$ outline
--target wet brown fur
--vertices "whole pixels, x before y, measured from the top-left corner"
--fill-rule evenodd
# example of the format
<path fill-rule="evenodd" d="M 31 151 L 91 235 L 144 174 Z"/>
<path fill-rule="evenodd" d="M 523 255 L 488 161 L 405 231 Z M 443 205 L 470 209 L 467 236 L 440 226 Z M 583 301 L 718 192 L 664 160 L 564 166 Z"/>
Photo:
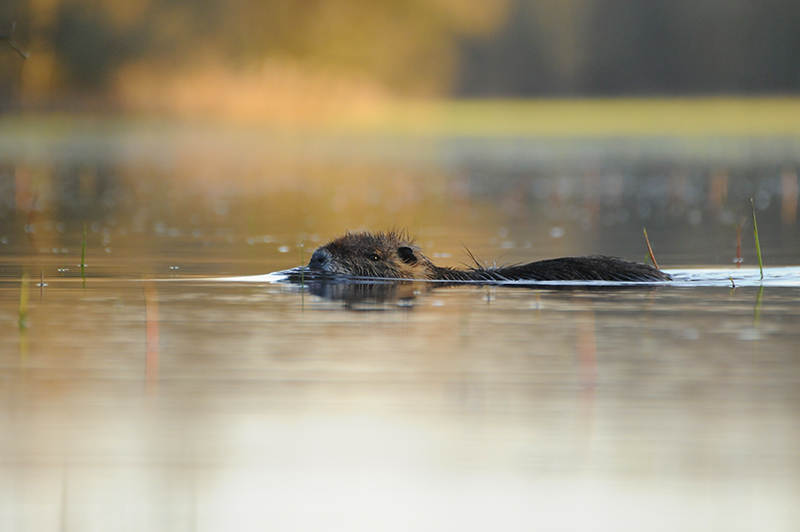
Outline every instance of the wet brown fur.
<path fill-rule="evenodd" d="M 458 269 L 436 266 L 423 254 L 421 249 L 405 231 L 390 231 L 385 233 L 349 232 L 343 236 L 335 239 L 314 251 L 308 266 L 312 270 L 328 273 L 371 278 L 410 279 L 453 281 L 589 281 L 647 282 L 671 280 L 668 275 L 651 266 L 605 256 L 571 257 L 545 260 L 526 264 L 487 268 L 480 266 Z"/>

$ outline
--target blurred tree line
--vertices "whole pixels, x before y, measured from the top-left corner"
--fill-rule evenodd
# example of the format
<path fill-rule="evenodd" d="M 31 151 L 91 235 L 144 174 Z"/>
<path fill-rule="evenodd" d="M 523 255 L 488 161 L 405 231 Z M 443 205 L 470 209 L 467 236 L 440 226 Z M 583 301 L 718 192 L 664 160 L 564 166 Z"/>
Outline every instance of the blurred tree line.
<path fill-rule="evenodd" d="M 800 90 L 800 2 L 795 0 L 677 0 L 666 2 L 655 0 L 517 0 L 501 28 L 487 38 L 468 38 L 462 45 L 462 72 L 458 87 L 458 94 L 474 96 L 509 96 L 564 95 L 572 96 L 627 95 L 789 93 Z"/>
<path fill-rule="evenodd" d="M 112 86 L 118 71 L 130 63 L 158 65 L 160 71 L 190 69 L 201 65 L 210 58 L 235 68 L 246 68 L 272 57 L 310 69 L 324 68 L 369 78 L 399 94 L 440 94 L 450 88 L 456 76 L 458 44 L 464 37 L 491 33 L 506 16 L 506 0 L 271 0 L 1 0 L 0 5 L 0 32 L 12 22 L 17 22 L 16 39 L 31 52 L 26 64 L 9 49 L 0 49 L 0 83 L 6 96 L 14 92 L 9 80 L 17 79 L 26 98 L 36 100 L 41 94 L 46 99 L 101 93 Z"/>
<path fill-rule="evenodd" d="M 523 96 L 718 93 L 796 92 L 800 86 L 800 2 L 793 0 L 503 0 L 124 0 L 1 0 L 0 5 L 0 36 L 7 34 L 15 21 L 14 43 L 31 54 L 26 60 L 0 39 L 0 107 L 20 98 L 56 106 L 77 95 L 105 96 L 112 91 L 119 70 L 129 64 L 158 64 L 162 71 L 190 69 L 212 57 L 238 69 L 275 57 L 303 68 L 320 68 L 355 73 L 399 95 Z"/>

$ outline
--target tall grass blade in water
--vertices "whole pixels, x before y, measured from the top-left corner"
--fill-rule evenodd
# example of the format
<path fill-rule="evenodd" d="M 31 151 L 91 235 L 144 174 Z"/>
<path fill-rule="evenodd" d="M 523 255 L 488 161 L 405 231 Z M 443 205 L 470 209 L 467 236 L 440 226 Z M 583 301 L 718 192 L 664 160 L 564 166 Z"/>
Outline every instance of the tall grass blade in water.
<path fill-rule="evenodd" d="M 646 244 L 648 249 L 649 255 L 652 261 L 655 268 L 659 269 L 659 267 L 656 261 L 651 247 L 646 229 L 647 228 L 643 228 L 644 235 L 646 240 Z"/>
<path fill-rule="evenodd" d="M 83 230 L 83 235 L 81 253 L 81 261 L 80 265 L 81 271 L 81 276 L 84 288 L 86 283 L 85 272 L 85 253 L 86 247 L 87 229 L 87 225 L 88 224 L 84 223 Z"/>
<path fill-rule="evenodd" d="M 760 247 L 759 237 L 758 233 L 756 217 L 756 213 L 753 200 L 751 197 L 751 204 L 753 213 L 754 231 L 755 243 L 760 272 L 760 279 L 763 280 L 763 268 L 762 257 Z"/>
<path fill-rule="evenodd" d="M 305 269 L 304 248 L 304 244 L 305 243 L 301 242 L 299 248 L 300 246 L 300 251 L 301 257 L 300 261 L 301 273 L 301 282 L 300 286 L 301 298 L 301 309 L 304 310 L 304 294 L 305 288 L 304 275 Z"/>
<path fill-rule="evenodd" d="M 301 285 L 305 284 L 304 283 L 305 262 L 304 255 L 304 243 L 300 243 L 299 248 L 300 246 L 300 253 L 301 259 L 300 257 L 301 273 Z"/>

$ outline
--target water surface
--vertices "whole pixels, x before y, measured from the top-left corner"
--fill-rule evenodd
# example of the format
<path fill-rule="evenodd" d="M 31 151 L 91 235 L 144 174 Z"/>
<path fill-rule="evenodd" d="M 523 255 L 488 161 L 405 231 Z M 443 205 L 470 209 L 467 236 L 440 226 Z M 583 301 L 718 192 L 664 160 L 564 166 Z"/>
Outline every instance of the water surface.
<path fill-rule="evenodd" d="M 752 148 L 757 157 L 734 156 L 725 165 L 724 150 L 665 161 L 652 158 L 652 144 L 575 143 L 572 158 L 495 157 L 454 139 L 420 150 L 383 139 L 384 152 L 353 145 L 349 157 L 304 156 L 302 139 L 289 154 L 239 157 L 226 132 L 216 152 L 205 139 L 145 148 L 110 135 L 106 152 L 82 136 L 83 151 L 41 150 L 41 142 L 3 151 L 0 217 L 0 529 L 7 530 L 517 530 L 796 530 L 800 524 L 800 355 L 800 304 L 796 161 L 791 150 Z M 492 264 L 598 252 L 644 261 L 643 225 L 662 267 L 675 274 L 676 282 L 641 286 L 437 286 L 415 283 L 384 289 L 318 289 L 280 281 L 266 274 L 300 265 L 317 245 L 347 229 L 409 227 L 436 263 L 454 266 L 469 261 L 463 247 Z M 503 154 L 550 153 L 548 140 L 507 139 Z M 767 268 L 760 280 L 752 237 L 752 196 Z M 736 267 L 737 228 L 741 223 L 741 268 Z M 79 267 L 86 224 L 85 282 Z"/>

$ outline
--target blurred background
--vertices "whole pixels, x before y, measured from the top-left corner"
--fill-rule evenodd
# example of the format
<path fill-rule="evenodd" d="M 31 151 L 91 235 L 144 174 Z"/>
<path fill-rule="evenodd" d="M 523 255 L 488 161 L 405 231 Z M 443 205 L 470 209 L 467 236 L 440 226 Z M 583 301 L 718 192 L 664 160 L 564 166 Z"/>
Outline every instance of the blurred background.
<path fill-rule="evenodd" d="M 122 3 L 109 0 L 5 0 L 0 8 L 0 33 L 6 33 L 17 23 L 9 38 L 30 56 L 25 61 L 6 44 L 0 52 L 0 109 L 142 111 L 276 121 L 318 118 L 319 111 L 333 113 L 343 105 L 364 105 L 398 97 L 557 97 L 794 94 L 800 86 L 800 5 L 795 1 L 707 0 L 668 3 L 630 0 L 412 0 L 371 2 L 364 0 L 303 1 L 137 0 Z"/>

